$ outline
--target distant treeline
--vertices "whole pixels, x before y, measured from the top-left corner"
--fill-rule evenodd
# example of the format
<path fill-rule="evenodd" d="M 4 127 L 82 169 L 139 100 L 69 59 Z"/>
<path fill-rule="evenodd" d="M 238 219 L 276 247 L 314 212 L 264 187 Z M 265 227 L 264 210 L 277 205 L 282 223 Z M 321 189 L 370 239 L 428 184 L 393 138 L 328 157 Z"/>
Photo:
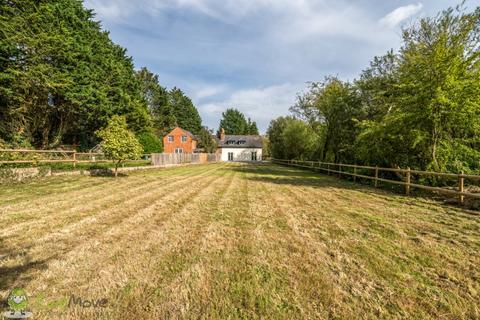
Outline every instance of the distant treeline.
<path fill-rule="evenodd" d="M 446 10 L 431 18 L 424 18 L 403 30 L 403 44 L 398 52 L 391 51 L 380 57 L 375 57 L 368 68 L 354 82 L 345 82 L 334 76 L 326 77 L 324 81 L 310 84 L 306 93 L 299 95 L 296 103 L 291 109 L 293 116 L 279 118 L 272 121 L 268 131 L 272 156 L 276 158 L 293 159 L 309 159 L 332 162 L 366 164 L 390 167 L 408 167 L 440 171 L 480 172 L 480 7 L 470 13 L 460 6 Z"/>
<path fill-rule="evenodd" d="M 94 133 L 106 125 L 108 119 L 115 115 L 125 115 L 130 130 L 134 131 L 146 149 L 161 149 L 160 137 L 177 124 L 197 135 L 202 129 L 202 122 L 197 110 L 190 99 L 178 87 L 168 91 L 159 84 L 157 76 L 145 69 L 135 72 L 131 57 L 126 56 L 126 50 L 110 41 L 108 32 L 102 30 L 99 22 L 95 21 L 93 12 L 84 8 L 81 0 L 61 0 L 55 1 L 33 0 L 0 1 L 0 147 L 16 147 L 55 148 L 63 144 L 76 145 L 81 151 L 97 145 L 99 139 Z"/>

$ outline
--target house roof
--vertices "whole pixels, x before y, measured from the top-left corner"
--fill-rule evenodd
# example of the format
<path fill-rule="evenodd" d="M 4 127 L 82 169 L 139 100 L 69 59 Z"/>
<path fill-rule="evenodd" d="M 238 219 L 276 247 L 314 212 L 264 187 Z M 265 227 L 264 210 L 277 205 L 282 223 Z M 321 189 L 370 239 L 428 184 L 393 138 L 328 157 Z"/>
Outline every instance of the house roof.
<path fill-rule="evenodd" d="M 225 135 L 224 140 L 218 140 L 218 148 L 262 148 L 263 144 L 262 136 L 257 135 Z"/>
<path fill-rule="evenodd" d="M 181 129 L 194 140 L 198 140 L 198 137 L 190 132 L 191 131 L 188 131 L 184 129 Z"/>
<path fill-rule="evenodd" d="M 178 126 L 176 127 L 171 131 L 167 134 L 167 136 L 172 134 L 172 132 L 178 128 L 179 129 L 185 134 L 189 136 L 194 140 L 198 141 L 198 137 L 193 134 L 187 130 L 184 129 Z"/>

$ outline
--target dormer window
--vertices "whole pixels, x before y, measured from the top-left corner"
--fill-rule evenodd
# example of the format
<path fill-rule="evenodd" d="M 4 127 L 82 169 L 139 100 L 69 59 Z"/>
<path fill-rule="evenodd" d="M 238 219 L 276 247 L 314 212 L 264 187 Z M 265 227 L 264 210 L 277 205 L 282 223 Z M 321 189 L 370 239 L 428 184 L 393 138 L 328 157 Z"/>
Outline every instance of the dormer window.
<path fill-rule="evenodd" d="M 188 142 L 187 141 L 187 136 L 183 135 L 185 136 L 182 136 L 181 139 L 182 143 Z"/>

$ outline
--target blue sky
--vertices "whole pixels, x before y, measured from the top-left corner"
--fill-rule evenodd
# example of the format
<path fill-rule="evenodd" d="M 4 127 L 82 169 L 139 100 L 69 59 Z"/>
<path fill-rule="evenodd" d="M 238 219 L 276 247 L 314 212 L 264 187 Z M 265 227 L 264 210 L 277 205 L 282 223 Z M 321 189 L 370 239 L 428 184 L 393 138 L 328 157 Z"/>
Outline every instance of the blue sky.
<path fill-rule="evenodd" d="M 169 87 L 176 86 L 184 90 L 198 108 L 204 124 L 216 129 L 223 110 L 230 107 L 236 107 L 257 122 L 261 132 L 265 132 L 271 119 L 289 113 L 288 109 L 295 101 L 296 94 L 304 89 L 308 81 L 320 81 L 327 75 L 337 75 L 345 80 L 357 77 L 375 55 L 381 55 L 391 48 L 397 49 L 401 43 L 401 27 L 410 24 L 420 17 L 435 14 L 446 7 L 458 5 L 461 1 L 439 0 L 409 1 L 393 0 L 184 0 L 85 0 L 85 6 L 94 10 L 104 29 L 109 30 L 113 40 L 127 49 L 137 68 L 144 66 L 158 74 L 162 85 Z M 480 4 L 480 0 L 467 0 L 466 7 L 471 10 Z"/>

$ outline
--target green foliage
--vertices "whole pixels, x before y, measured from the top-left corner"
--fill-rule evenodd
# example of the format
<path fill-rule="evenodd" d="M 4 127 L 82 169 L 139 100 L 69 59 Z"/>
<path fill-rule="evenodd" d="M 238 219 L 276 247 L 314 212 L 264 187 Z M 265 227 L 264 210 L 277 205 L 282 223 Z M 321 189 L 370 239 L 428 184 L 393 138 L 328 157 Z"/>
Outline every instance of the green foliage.
<path fill-rule="evenodd" d="M 353 160 L 352 144 L 358 131 L 358 119 L 362 117 L 362 113 L 357 92 L 354 86 L 348 83 L 340 81 L 337 77 L 327 77 L 324 82 L 316 83 L 311 84 L 309 92 L 299 98 L 296 105 L 291 108 L 293 112 L 309 122 L 312 127 L 318 129 L 322 126 L 322 145 L 317 147 L 321 150 L 320 157 L 323 161 L 333 161 L 348 162 Z"/>
<path fill-rule="evenodd" d="M 248 117 L 247 126 L 248 130 L 247 128 L 248 135 L 259 135 L 259 131 L 257 125 L 255 121 L 251 121 L 250 117 L 249 119 Z"/>
<path fill-rule="evenodd" d="M 471 13 L 466 13 L 461 6 L 454 9 L 450 8 L 431 18 L 424 18 L 403 31 L 403 45 L 397 54 L 391 51 L 384 56 L 374 58 L 370 65 L 354 83 L 343 82 L 334 77 L 327 77 L 323 83 L 313 83 L 307 93 L 298 97 L 296 105 L 291 108 L 292 112 L 306 122 L 321 138 L 312 158 L 326 161 L 349 162 L 395 167 L 409 167 L 422 170 L 480 172 L 480 63 L 480 7 Z M 269 130 L 270 148 L 274 157 L 293 157 L 278 133 L 284 130 L 289 118 L 280 118 L 272 121 Z M 290 145 L 292 151 L 298 146 Z"/>
<path fill-rule="evenodd" d="M 283 143 L 286 151 L 285 152 L 287 159 L 294 159 L 303 160 L 310 159 L 315 151 L 316 145 L 318 142 L 318 137 L 312 128 L 306 123 L 297 119 L 295 119 L 288 122 L 282 134 Z"/>
<path fill-rule="evenodd" d="M 271 157 L 270 148 L 270 140 L 266 137 L 264 137 L 262 138 L 263 142 L 263 147 L 262 154 L 263 158 L 269 158 Z"/>
<path fill-rule="evenodd" d="M 359 86 L 365 96 L 383 97 L 380 99 L 364 99 L 364 105 L 371 110 L 378 110 L 379 116 L 368 119 L 363 124 L 365 129 L 357 138 L 357 149 L 364 162 L 374 162 L 394 166 L 407 166 L 423 169 L 446 171 L 479 170 L 478 154 L 479 142 L 480 92 L 479 47 L 480 35 L 479 31 L 480 10 L 467 15 L 458 8 L 444 11 L 434 18 L 425 18 L 403 32 L 404 43 L 399 53 L 395 56 L 391 53 L 363 74 Z M 382 69 L 382 67 L 390 66 L 385 73 L 375 72 Z"/>
<path fill-rule="evenodd" d="M 108 125 L 103 129 L 97 131 L 98 137 L 102 139 L 101 145 L 104 153 L 108 159 L 114 160 L 115 166 L 115 176 L 117 176 L 117 169 L 119 164 L 124 161 L 129 160 L 137 159 L 141 156 L 143 148 L 133 133 L 128 129 L 125 117 L 121 116 L 114 116 L 108 121 Z"/>
<path fill-rule="evenodd" d="M 202 127 L 201 125 L 202 121 L 198 112 L 198 111 L 193 104 L 190 98 L 187 97 L 183 92 L 183 91 L 175 87 L 168 94 L 168 105 L 172 108 L 168 112 L 175 117 L 176 124 L 182 128 L 194 134 L 198 134 Z"/>
<path fill-rule="evenodd" d="M 144 154 L 155 153 L 159 153 L 163 152 L 163 145 L 161 140 L 152 132 L 145 131 L 137 135 L 138 140 L 143 147 L 143 152 Z"/>
<path fill-rule="evenodd" d="M 206 153 L 215 153 L 217 149 L 217 143 L 213 136 L 213 132 L 206 127 L 202 127 L 198 135 L 197 135 L 199 139 L 198 143 L 198 147 L 204 149 Z"/>
<path fill-rule="evenodd" d="M 295 117 L 279 117 L 279 118 L 272 120 L 267 131 L 267 135 L 270 143 L 269 146 L 269 150 L 272 157 L 278 159 L 286 159 L 286 152 L 283 139 L 283 133 L 289 121 L 293 121 Z"/>
<path fill-rule="evenodd" d="M 220 122 L 219 133 L 222 128 L 225 130 L 225 134 L 230 135 L 257 135 L 259 134 L 257 126 L 255 121 L 252 122 L 250 118 L 247 120 L 244 114 L 236 109 L 230 108 L 222 113 L 222 118 Z"/>
<path fill-rule="evenodd" d="M 140 87 L 141 94 L 147 105 L 147 107 L 152 119 L 154 132 L 160 137 L 164 136 L 175 127 L 177 121 L 172 108 L 169 104 L 169 92 L 159 84 L 158 76 L 152 73 L 146 68 L 142 68 L 136 72 L 136 77 Z"/>
<path fill-rule="evenodd" d="M 96 144 L 96 138 L 92 133 L 106 124 L 108 118 L 115 114 L 125 115 L 131 127 L 136 130 L 143 130 L 151 124 L 134 77 L 133 62 L 125 55 L 125 50 L 112 42 L 106 32 L 102 31 L 99 23 L 94 21 L 92 12 L 83 8 L 81 1 L 72 0 L 50 1 L 16 1 L 0 2 L 0 52 L 2 64 L 0 79 L 0 87 L 3 103 L 0 111 L 7 121 L 2 123 L 0 134 L 6 141 L 12 141 L 17 133 L 34 146 L 42 148 L 54 147 L 62 143 L 90 146 Z"/>
<path fill-rule="evenodd" d="M 274 158 L 283 159 L 296 159 L 301 160 L 310 159 L 314 153 L 319 141 L 319 137 L 310 125 L 301 120 L 291 117 L 281 117 L 272 121 L 267 132 L 269 143 L 270 153 Z"/>
<path fill-rule="evenodd" d="M 200 117 L 188 98 L 173 89 L 171 100 L 167 91 L 158 84 L 158 77 L 143 69 L 135 73 L 132 59 L 126 55 L 125 49 L 113 43 L 106 32 L 101 29 L 100 23 L 95 21 L 93 12 L 84 8 L 81 0 L 41 1 L 25 0 L 0 1 L 0 138 L 13 147 L 27 145 L 37 148 L 53 148 L 63 144 L 79 145 L 81 149 L 88 149 L 97 144 L 98 140 L 94 132 L 106 125 L 109 118 L 115 115 L 125 115 L 129 128 L 138 133 L 154 129 L 159 136 L 175 126 L 176 122 L 193 132 L 200 130 Z"/>

